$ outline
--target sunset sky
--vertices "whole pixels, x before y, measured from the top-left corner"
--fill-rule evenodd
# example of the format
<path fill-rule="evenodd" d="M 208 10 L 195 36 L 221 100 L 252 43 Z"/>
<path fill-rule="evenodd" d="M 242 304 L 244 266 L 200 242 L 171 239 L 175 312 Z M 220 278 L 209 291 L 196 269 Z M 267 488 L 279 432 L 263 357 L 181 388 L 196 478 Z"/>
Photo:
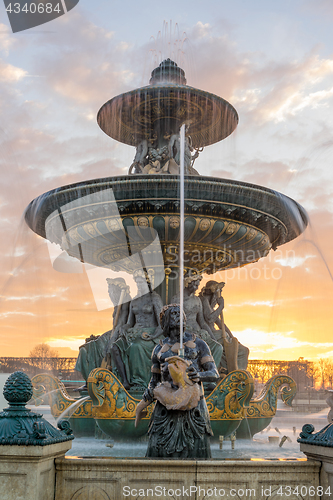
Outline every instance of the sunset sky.
<path fill-rule="evenodd" d="M 0 195 L 0 296 L 0 356 L 26 356 L 37 343 L 46 342 L 64 355 L 75 355 L 86 337 L 103 333 L 111 327 L 112 310 L 97 302 L 91 273 L 64 274 L 53 269 L 47 244 L 28 229 L 22 218 L 25 207 L 37 196 L 56 187 L 89 179 L 126 174 L 136 149 L 118 143 L 106 136 L 97 125 L 96 115 L 102 104 L 114 96 L 147 84 L 152 70 L 163 58 L 171 57 L 185 70 L 188 84 L 223 97 L 237 109 L 240 118 L 237 130 L 223 142 L 206 148 L 194 166 L 202 174 L 254 183 L 275 189 L 297 200 L 309 213 L 310 224 L 303 236 L 271 253 L 258 263 L 216 276 L 227 284 L 224 290 L 226 323 L 238 339 L 250 348 L 252 359 L 314 359 L 333 356 L 333 285 L 331 273 L 333 268 L 333 3 L 329 0 L 302 0 L 271 2 L 255 0 L 188 0 L 163 2 L 143 1 L 80 0 L 79 5 L 62 17 L 39 27 L 13 34 L 2 1 L 0 5 L 0 152 L 1 172 Z"/>

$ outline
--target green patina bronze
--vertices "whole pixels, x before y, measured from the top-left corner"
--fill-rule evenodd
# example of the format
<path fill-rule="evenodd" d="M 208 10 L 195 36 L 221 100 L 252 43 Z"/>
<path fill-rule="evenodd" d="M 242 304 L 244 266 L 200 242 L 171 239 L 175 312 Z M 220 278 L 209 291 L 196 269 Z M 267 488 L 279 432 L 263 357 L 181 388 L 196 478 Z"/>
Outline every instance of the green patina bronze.
<path fill-rule="evenodd" d="M 3 391 L 4 396 L 10 405 L 0 413 L 0 445 L 21 445 L 44 446 L 74 439 L 69 423 L 65 420 L 61 420 L 58 425 L 59 429 L 54 428 L 51 424 L 44 419 L 42 415 L 31 411 L 25 406 L 33 396 L 33 386 L 28 376 L 23 372 L 18 371 L 9 376 L 5 384 Z"/>
<path fill-rule="evenodd" d="M 282 375 L 273 376 L 265 385 L 261 393 L 257 398 L 251 399 L 253 391 L 254 382 L 249 372 L 239 370 L 229 374 L 224 380 L 220 381 L 214 391 L 205 393 L 212 429 L 214 433 L 213 440 L 222 436 L 229 436 L 237 429 L 237 439 L 248 438 L 267 427 L 276 413 L 277 395 L 280 390 L 283 402 L 290 406 L 296 393 L 296 384 L 290 377 Z M 116 440 L 143 439 L 146 434 L 150 417 L 153 409 L 153 405 L 148 406 L 146 416 L 141 420 L 138 427 L 134 426 L 136 407 L 140 400 L 142 392 L 126 391 L 117 377 L 107 369 L 97 368 L 91 372 L 88 381 L 88 386 L 91 398 L 75 407 L 68 417 L 70 424 L 75 436 L 93 436 L 95 432 L 95 421 L 101 430 Z M 64 386 L 60 381 L 51 375 L 43 374 L 35 376 L 32 380 L 34 401 L 36 405 L 50 403 L 52 415 L 57 418 L 72 405 L 77 401 L 68 395 Z M 243 419 L 246 413 L 247 420 Z"/>
<path fill-rule="evenodd" d="M 302 443 L 320 446 L 333 448 L 333 423 L 329 423 L 329 424 L 319 431 L 315 433 L 314 431 L 315 429 L 312 424 L 305 424 L 302 428 L 302 430 L 296 442 Z"/>
<path fill-rule="evenodd" d="M 241 423 L 237 430 L 237 438 L 243 439 L 247 438 L 251 438 L 257 433 L 266 428 L 270 423 L 276 412 L 278 396 L 279 391 L 283 402 L 288 406 L 291 406 L 297 390 L 295 381 L 289 376 L 280 374 L 270 378 L 266 383 L 258 397 L 251 400 L 249 407 L 246 408 L 245 413 L 245 418 Z"/>

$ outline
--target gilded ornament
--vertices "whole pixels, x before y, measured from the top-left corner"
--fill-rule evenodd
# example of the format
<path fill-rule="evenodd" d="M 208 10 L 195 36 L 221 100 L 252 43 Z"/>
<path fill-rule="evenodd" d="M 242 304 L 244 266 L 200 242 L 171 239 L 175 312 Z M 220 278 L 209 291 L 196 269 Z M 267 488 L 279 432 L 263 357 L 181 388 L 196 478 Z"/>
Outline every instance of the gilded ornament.
<path fill-rule="evenodd" d="M 292 378 L 286 375 L 276 375 L 269 379 L 266 383 L 259 396 L 251 401 L 248 409 L 247 407 L 247 418 L 254 418 L 273 417 L 275 414 L 277 406 L 277 395 L 280 388 L 281 388 L 281 398 L 286 405 L 291 406 L 292 401 L 296 393 L 296 383 Z"/>
<path fill-rule="evenodd" d="M 248 372 L 241 370 L 230 372 L 223 380 L 219 382 L 217 386 L 207 398 L 207 404 L 211 421 L 220 420 L 241 420 L 243 417 L 244 406 L 248 406 L 254 390 L 254 382 L 251 376 Z"/>
<path fill-rule="evenodd" d="M 109 251 L 105 251 L 107 252 L 103 252 L 100 258 L 101 262 L 107 263 L 111 263 L 113 260 L 113 254 Z"/>
<path fill-rule="evenodd" d="M 246 235 L 246 240 L 250 240 L 256 236 L 257 232 L 255 229 L 251 228 L 252 229 L 249 229 Z"/>
<path fill-rule="evenodd" d="M 226 234 L 232 234 L 236 232 L 238 228 L 238 225 L 233 223 L 229 223 L 227 228 L 226 230 Z"/>
<path fill-rule="evenodd" d="M 137 219 L 137 223 L 139 227 L 147 227 L 149 226 L 149 222 L 147 217 L 140 217 Z"/>
<path fill-rule="evenodd" d="M 210 228 L 211 224 L 211 221 L 208 219 L 202 219 L 199 224 L 199 229 L 203 231 L 205 231 Z"/>
<path fill-rule="evenodd" d="M 87 382 L 89 394 L 93 402 L 95 413 L 94 415 L 98 422 L 98 418 L 119 419 L 133 419 L 134 424 L 136 407 L 140 400 L 134 398 L 126 391 L 121 383 L 113 373 L 101 368 L 97 368 L 90 373 Z M 149 419 L 153 409 L 153 405 L 149 405 L 145 419 Z"/>
<path fill-rule="evenodd" d="M 85 224 L 83 227 L 84 231 L 91 236 L 96 236 L 97 234 L 97 232 L 93 224 L 89 223 L 90 224 Z"/>
<path fill-rule="evenodd" d="M 52 415 L 56 419 L 67 409 L 79 400 L 69 396 L 62 382 L 57 378 L 51 375 L 45 374 L 41 374 L 33 377 L 31 381 L 33 388 L 33 396 L 34 404 L 37 406 L 44 404 L 46 400 L 50 406 Z M 88 418 L 92 417 L 91 399 L 80 403 L 74 408 L 70 416 L 71 422 L 73 418 Z"/>
<path fill-rule="evenodd" d="M 117 219 L 107 219 L 106 218 L 105 223 L 107 227 L 111 232 L 119 229 L 119 223 Z"/>
<path fill-rule="evenodd" d="M 172 216 L 170 219 L 170 227 L 173 229 L 175 229 L 179 227 L 180 225 L 180 218 L 176 216 Z"/>

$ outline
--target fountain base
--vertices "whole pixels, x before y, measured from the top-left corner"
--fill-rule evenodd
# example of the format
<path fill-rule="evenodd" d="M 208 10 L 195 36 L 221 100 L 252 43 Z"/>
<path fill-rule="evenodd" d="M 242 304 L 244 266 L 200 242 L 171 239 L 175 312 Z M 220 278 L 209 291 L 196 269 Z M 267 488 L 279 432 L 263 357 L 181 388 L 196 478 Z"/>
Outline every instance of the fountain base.
<path fill-rule="evenodd" d="M 319 486 L 320 463 L 302 460 L 289 460 L 231 461 L 208 461 L 169 460 L 94 458 L 69 458 L 56 460 L 57 486 L 55 500 L 67 500 L 74 499 L 87 500 L 92 498 L 109 499 L 126 497 L 132 500 L 139 498 L 161 498 L 168 500 L 179 498 L 189 498 L 197 500 L 228 498 L 232 497 L 277 500 L 286 496 L 279 495 L 279 488 L 290 486 L 292 491 L 303 486 L 304 499 L 310 499 L 309 491 L 317 490 Z M 294 500 L 300 496 L 292 495 L 288 497 Z M 317 495 L 310 498 L 319 498 Z"/>

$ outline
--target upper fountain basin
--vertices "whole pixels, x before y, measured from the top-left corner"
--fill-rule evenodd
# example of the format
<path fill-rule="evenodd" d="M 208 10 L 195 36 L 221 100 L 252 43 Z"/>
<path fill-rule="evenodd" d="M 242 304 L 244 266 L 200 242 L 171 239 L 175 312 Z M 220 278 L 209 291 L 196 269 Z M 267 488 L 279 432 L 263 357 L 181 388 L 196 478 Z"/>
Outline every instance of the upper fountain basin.
<path fill-rule="evenodd" d="M 238 125 L 238 114 L 231 104 L 216 95 L 186 85 L 185 73 L 174 61 L 167 59 L 152 71 L 149 85 L 117 96 L 107 102 L 100 108 L 97 118 L 98 124 L 105 133 L 117 141 L 137 147 L 141 142 L 145 140 L 152 144 L 178 133 L 181 125 L 186 124 L 191 137 L 191 144 L 193 148 L 200 148 L 222 140 L 231 134 Z"/>
<path fill-rule="evenodd" d="M 134 146 L 138 145 L 142 140 L 147 139 L 152 142 L 161 135 L 171 135 L 178 132 L 181 125 L 185 122 L 189 127 L 193 147 L 198 148 L 219 142 L 231 134 L 238 125 L 238 114 L 234 107 L 224 99 L 208 92 L 184 85 L 168 83 L 140 88 L 115 97 L 104 104 L 100 109 L 97 116 L 98 124 L 105 133 L 117 141 Z"/>

